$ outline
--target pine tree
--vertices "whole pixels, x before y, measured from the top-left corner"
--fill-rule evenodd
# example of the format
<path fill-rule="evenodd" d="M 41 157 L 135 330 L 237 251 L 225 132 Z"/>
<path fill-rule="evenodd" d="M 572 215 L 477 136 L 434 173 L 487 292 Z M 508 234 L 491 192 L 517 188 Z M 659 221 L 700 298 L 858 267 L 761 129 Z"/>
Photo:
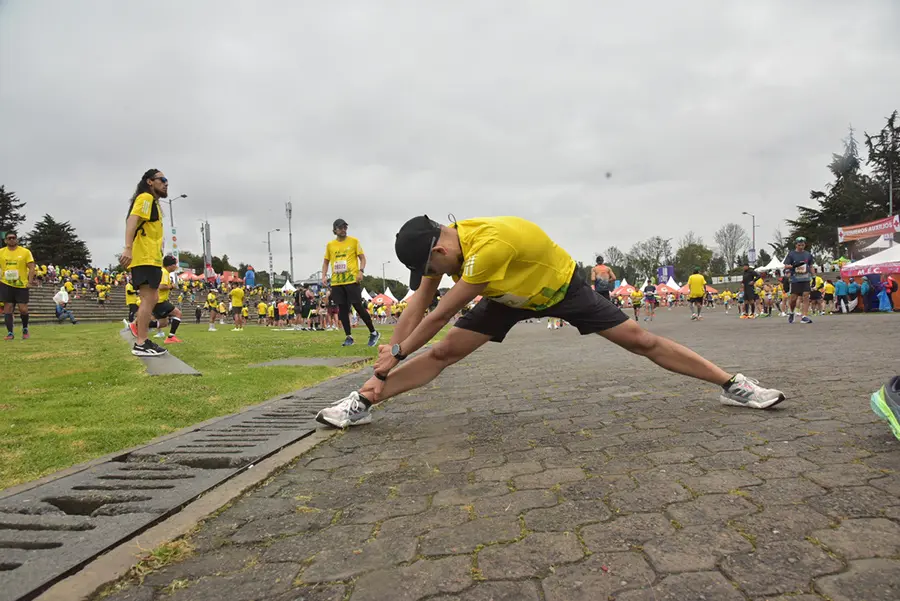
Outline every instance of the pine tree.
<path fill-rule="evenodd" d="M 0 184 L 0 232 L 14 231 L 18 234 L 23 234 L 17 230 L 25 220 L 25 215 L 20 212 L 26 203 L 19 200 L 14 192 L 7 192 L 4 186 Z"/>
<path fill-rule="evenodd" d="M 71 267 L 86 267 L 91 265 L 91 255 L 85 243 L 77 235 L 74 229 L 69 222 L 59 222 L 53 219 L 49 214 L 45 214 L 42 220 L 36 224 L 28 236 L 28 245 L 37 263 Z"/>

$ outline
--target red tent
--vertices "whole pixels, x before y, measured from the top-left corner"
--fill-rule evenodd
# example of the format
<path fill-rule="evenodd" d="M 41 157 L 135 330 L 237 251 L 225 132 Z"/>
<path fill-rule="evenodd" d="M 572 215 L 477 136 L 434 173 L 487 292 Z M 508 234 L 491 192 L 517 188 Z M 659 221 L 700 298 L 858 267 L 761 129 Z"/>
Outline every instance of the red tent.
<path fill-rule="evenodd" d="M 690 289 L 688 285 L 681 287 L 678 292 L 682 294 L 689 295 Z M 718 292 L 716 289 L 706 284 L 705 291 L 713 294 L 717 294 Z"/>
<path fill-rule="evenodd" d="M 661 295 L 667 295 L 670 293 L 678 293 L 678 289 L 672 288 L 665 284 L 661 284 L 657 286 L 657 293 Z"/>
<path fill-rule="evenodd" d="M 718 290 L 717 290 L 711 286 L 707 285 L 706 286 L 706 291 L 712 294 L 718 294 Z"/>
<path fill-rule="evenodd" d="M 379 294 L 372 298 L 373 305 L 380 305 L 389 306 L 393 304 L 394 300 L 384 294 Z"/>
<path fill-rule="evenodd" d="M 629 296 L 635 291 L 635 287 L 630 284 L 625 284 L 627 285 L 620 286 L 614 290 L 613 289 L 612 295 L 621 296 Z"/>

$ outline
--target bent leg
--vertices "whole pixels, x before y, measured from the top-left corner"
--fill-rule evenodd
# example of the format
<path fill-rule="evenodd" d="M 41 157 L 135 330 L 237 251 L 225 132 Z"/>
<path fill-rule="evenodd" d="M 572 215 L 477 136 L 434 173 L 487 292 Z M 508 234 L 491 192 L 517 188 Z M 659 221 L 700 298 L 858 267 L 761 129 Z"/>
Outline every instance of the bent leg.
<path fill-rule="evenodd" d="M 632 322 L 625 322 L 598 334 L 633 353 L 646 357 L 664 369 L 713 383 L 721 386 L 731 378 L 729 374 L 695 352 L 673 341 L 651 333 Z"/>
<path fill-rule="evenodd" d="M 469 355 L 491 339 L 491 336 L 460 328 L 453 327 L 444 339 L 434 345 L 424 353 L 409 359 L 391 371 L 382 389 L 376 393 L 377 386 L 382 382 L 373 377 L 358 392 L 374 404 L 402 393 L 422 386 L 432 380 L 447 367 Z"/>

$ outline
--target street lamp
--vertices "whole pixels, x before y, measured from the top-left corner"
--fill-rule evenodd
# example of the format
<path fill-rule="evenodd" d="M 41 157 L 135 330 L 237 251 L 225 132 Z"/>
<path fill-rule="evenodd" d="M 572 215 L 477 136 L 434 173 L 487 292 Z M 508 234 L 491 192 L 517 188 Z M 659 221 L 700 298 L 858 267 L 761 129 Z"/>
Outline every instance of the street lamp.
<path fill-rule="evenodd" d="M 271 248 L 271 232 L 280 232 L 280 227 L 267 231 L 268 260 L 269 258 L 269 269 L 270 289 L 274 291 L 274 281 L 273 260 Z"/>
<path fill-rule="evenodd" d="M 755 219 L 755 215 L 746 211 L 743 211 L 742 214 L 752 216 L 752 240 L 749 259 L 752 264 L 756 265 L 756 255 L 755 232 L 756 228 Z"/>
<path fill-rule="evenodd" d="M 187 198 L 186 193 L 172 198 L 163 199 L 168 203 L 169 209 L 171 234 L 172 238 L 173 248 L 172 255 L 178 260 L 179 256 L 177 244 L 176 229 L 174 223 L 174 217 L 172 209 L 172 203 L 176 200 L 182 198 Z"/>
<path fill-rule="evenodd" d="M 391 261 L 389 260 L 382 263 L 383 286 L 383 292 L 386 292 L 387 288 L 386 288 L 385 267 L 385 265 L 391 263 Z"/>

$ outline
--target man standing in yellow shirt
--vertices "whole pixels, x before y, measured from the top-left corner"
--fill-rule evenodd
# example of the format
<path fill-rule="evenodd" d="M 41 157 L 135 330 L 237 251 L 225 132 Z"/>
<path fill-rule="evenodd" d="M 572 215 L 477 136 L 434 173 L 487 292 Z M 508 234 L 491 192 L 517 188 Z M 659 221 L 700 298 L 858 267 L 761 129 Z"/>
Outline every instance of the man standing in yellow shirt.
<path fill-rule="evenodd" d="M 243 312 L 245 291 L 240 285 L 235 284 L 229 292 L 230 300 L 231 298 L 232 313 L 235 326 L 232 331 L 239 331 L 243 330 L 244 320 Z"/>
<path fill-rule="evenodd" d="M 707 283 L 704 276 L 700 273 L 698 268 L 695 268 L 692 275 L 688 279 L 687 285 L 689 289 L 689 302 L 691 309 L 691 320 L 702 320 L 701 312 L 706 292 L 706 287 Z"/>
<path fill-rule="evenodd" d="M 327 243 L 322 268 L 322 284 L 328 286 L 328 269 L 331 264 L 331 298 L 338 308 L 338 315 L 346 336 L 342 346 L 349 346 L 355 343 L 351 334 L 350 311 L 352 306 L 368 328 L 370 333 L 367 346 L 376 346 L 381 334 L 376 331 L 371 318 L 362 303 L 360 283 L 364 273 L 366 258 L 358 240 L 347 235 L 348 223 L 342 219 L 336 219 L 333 224 L 333 232 L 337 238 Z"/>
<path fill-rule="evenodd" d="M 6 235 L 5 240 L 6 246 L 0 249 L 0 300 L 3 304 L 4 317 L 7 333 L 5 340 L 14 340 L 14 333 L 13 310 L 17 305 L 22 325 L 22 339 L 29 339 L 29 288 L 35 285 L 35 263 L 31 252 L 26 248 L 18 246 L 18 239 L 16 233 L 9 231 Z"/>
<path fill-rule="evenodd" d="M 162 214 L 159 199 L 167 197 L 168 181 L 161 171 L 153 168 L 144 173 L 131 199 L 125 230 L 125 247 L 120 256 L 120 264 L 131 270 L 131 281 L 141 300 L 135 319 L 133 333 L 137 336 L 131 353 L 137 356 L 151 357 L 165 355 L 168 351 L 154 342 L 148 337 L 153 308 L 158 304 L 158 290 L 162 277 L 163 255 L 163 237 Z"/>
<path fill-rule="evenodd" d="M 409 220 L 395 237 L 396 256 L 410 271 L 410 289 L 417 290 L 395 328 L 390 345 L 381 345 L 373 376 L 360 389 L 317 413 L 316 421 L 339 428 L 371 422 L 371 405 L 430 382 L 448 367 L 466 357 L 489 341 L 501 342 L 516 323 L 533 318 L 547 317 L 563 319 L 584 334 L 598 334 L 637 355 L 645 356 L 662 368 L 722 386 L 719 398 L 723 404 L 760 409 L 770 408 L 785 399 L 779 390 L 766 389 L 741 374 L 731 375 L 686 347 L 645 330 L 592 289 L 570 255 L 535 224 L 515 216 L 471 219 L 444 226 L 424 216 Z M 460 310 L 479 296 L 483 298 L 454 324 L 446 337 L 398 368 L 399 363 L 428 343 Z M 444 274 L 451 276 L 456 283 L 425 316 Z"/>

